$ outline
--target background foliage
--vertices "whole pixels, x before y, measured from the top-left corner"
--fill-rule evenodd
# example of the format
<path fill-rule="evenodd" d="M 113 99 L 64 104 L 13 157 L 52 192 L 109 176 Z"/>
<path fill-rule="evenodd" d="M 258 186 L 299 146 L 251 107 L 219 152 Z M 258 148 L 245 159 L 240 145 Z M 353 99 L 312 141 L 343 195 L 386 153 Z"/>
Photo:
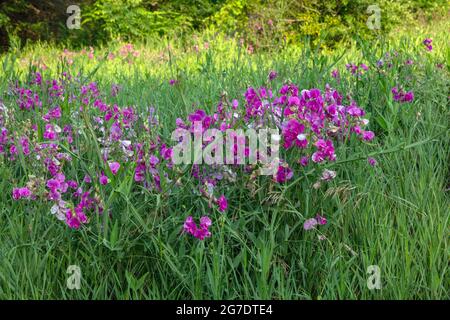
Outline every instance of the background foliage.
<path fill-rule="evenodd" d="M 185 36 L 197 32 L 206 30 L 231 36 L 239 36 L 255 48 L 268 47 L 299 41 L 304 35 L 316 40 L 325 35 L 328 45 L 332 46 L 346 40 L 357 32 L 361 37 L 373 37 L 377 35 L 364 26 L 369 15 L 366 11 L 368 6 L 374 4 L 374 0 L 334 0 L 330 1 L 310 0 L 122 0 L 77 1 L 81 9 L 82 26 L 81 30 L 68 30 L 66 26 L 66 9 L 69 5 L 74 4 L 74 0 L 5 0 L 0 5 L 0 46 L 4 50 L 21 40 L 22 44 L 29 40 L 55 41 L 74 46 L 91 45 L 103 43 L 109 40 L 119 38 L 126 41 L 139 40 L 164 36 Z M 434 16 L 448 14 L 449 2 L 444 0 L 403 0 L 397 1 L 379 0 L 375 2 L 381 9 L 382 32 L 391 30 L 400 23 L 414 24 L 417 19 L 430 19 Z"/>

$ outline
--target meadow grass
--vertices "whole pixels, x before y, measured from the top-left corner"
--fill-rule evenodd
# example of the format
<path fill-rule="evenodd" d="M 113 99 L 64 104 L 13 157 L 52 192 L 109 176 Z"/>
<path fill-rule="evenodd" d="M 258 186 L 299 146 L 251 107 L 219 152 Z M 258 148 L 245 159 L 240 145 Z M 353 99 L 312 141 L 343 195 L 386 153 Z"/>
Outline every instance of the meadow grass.
<path fill-rule="evenodd" d="M 262 180 L 252 185 L 229 184 L 226 192 L 230 209 L 224 214 L 214 214 L 213 236 L 202 242 L 180 233 L 186 215 L 208 210 L 207 204 L 186 185 L 170 196 L 133 191 L 125 187 L 132 177 L 113 182 L 118 191 L 106 196 L 112 201 L 112 219 L 97 217 L 82 229 L 74 232 L 51 216 L 49 205 L 12 201 L 12 187 L 26 180 L 26 168 L 0 162 L 0 299 L 434 299 L 449 299 L 449 197 L 449 76 L 450 52 L 445 24 L 432 34 L 429 30 L 408 31 L 386 41 L 363 42 L 326 54 L 305 44 L 272 52 L 249 54 L 234 42 L 221 39 L 210 41 L 210 48 L 197 54 L 181 44 L 149 43 L 138 46 L 141 54 L 131 65 L 117 59 L 113 61 L 76 57 L 70 68 L 57 59 L 62 49 L 54 46 L 39 45 L 1 56 L 0 100 L 13 107 L 14 100 L 9 93 L 11 82 L 26 80 L 33 67 L 30 61 L 42 61 L 49 67 L 43 74 L 54 75 L 68 68 L 80 73 L 86 81 L 95 81 L 107 91 L 114 82 L 122 86 L 121 93 L 109 102 L 123 106 L 132 105 L 142 109 L 154 106 L 159 116 L 162 136 L 170 136 L 177 117 L 183 117 L 197 108 L 213 110 L 223 93 L 232 98 L 239 97 L 248 86 L 268 85 L 267 76 L 270 70 L 277 70 L 278 77 L 270 86 L 276 88 L 290 80 L 301 88 L 324 88 L 327 83 L 344 93 L 349 93 L 370 115 L 369 127 L 377 133 L 377 139 L 354 152 L 355 141 L 338 147 L 339 162 L 331 166 L 339 176 L 325 188 L 314 189 L 308 175 L 299 172 L 287 185 L 269 187 Z M 398 83 L 406 84 L 416 94 L 413 104 L 398 104 L 392 100 L 391 88 Z M 326 213 L 329 223 L 318 231 L 303 231 L 303 221 L 320 211 Z M 66 286 L 68 265 L 80 265 L 82 274 L 81 290 L 69 290 Z M 382 289 L 368 290 L 366 267 L 377 264 L 381 271 Z M 375 72 L 377 60 L 394 51 L 398 52 L 393 68 L 385 73 Z M 359 80 L 344 69 L 347 62 L 365 62 L 371 68 Z M 431 33 L 435 50 L 427 53 L 420 42 Z M 379 163 L 374 167 L 368 166 L 367 157 L 372 153 Z M 334 68 L 340 69 L 340 82 L 329 75 Z M 96 57 L 106 56 L 107 47 L 94 52 Z M 73 168 L 81 167 L 82 159 L 73 158 Z M 405 68 L 403 61 L 413 59 L 414 65 Z M 178 79 L 177 86 L 169 86 L 168 79 Z M 439 63 L 447 64 L 443 69 L 435 67 Z M 317 235 L 326 236 L 320 242 Z"/>

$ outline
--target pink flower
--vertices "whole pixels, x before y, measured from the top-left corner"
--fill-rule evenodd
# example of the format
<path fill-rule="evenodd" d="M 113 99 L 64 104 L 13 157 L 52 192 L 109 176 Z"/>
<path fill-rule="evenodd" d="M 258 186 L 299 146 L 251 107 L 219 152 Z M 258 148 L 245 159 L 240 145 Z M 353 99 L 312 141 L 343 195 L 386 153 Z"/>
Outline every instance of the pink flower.
<path fill-rule="evenodd" d="M 363 134 L 363 139 L 366 141 L 370 141 L 374 139 L 375 135 L 372 131 L 364 131 Z"/>
<path fill-rule="evenodd" d="M 168 148 L 165 144 L 162 144 L 160 150 L 161 156 L 166 160 L 171 160 L 173 151 L 172 152 L 172 148 Z"/>
<path fill-rule="evenodd" d="M 339 71 L 338 69 L 334 69 L 333 71 L 332 69 L 331 75 L 333 78 L 338 79 L 340 78 Z"/>
<path fill-rule="evenodd" d="M 309 161 L 309 160 L 308 156 L 303 156 L 299 161 L 300 164 L 304 167 L 306 167 L 308 165 Z"/>
<path fill-rule="evenodd" d="M 89 175 L 85 175 L 84 179 L 83 180 L 84 182 L 89 184 L 92 183 L 92 180 Z"/>
<path fill-rule="evenodd" d="M 272 70 L 272 72 L 271 70 L 268 77 L 270 81 L 274 80 L 278 75 L 276 71 Z"/>
<path fill-rule="evenodd" d="M 427 38 L 423 40 L 423 43 L 428 51 L 432 51 L 433 49 L 432 43 L 432 39 L 428 38 Z"/>
<path fill-rule="evenodd" d="M 13 190 L 12 195 L 14 200 L 18 200 L 24 198 L 30 198 L 32 194 L 30 190 L 26 187 L 21 187 L 23 188 L 13 188 Z"/>
<path fill-rule="evenodd" d="M 289 180 L 293 177 L 293 171 L 286 165 L 279 165 L 278 168 L 275 178 L 278 183 L 283 183 Z"/>
<path fill-rule="evenodd" d="M 327 223 L 327 219 L 323 216 L 322 216 L 319 214 L 317 214 L 315 220 L 316 218 L 317 223 L 320 225 L 325 225 Z"/>
<path fill-rule="evenodd" d="M 146 167 L 144 162 L 139 162 L 136 167 L 135 172 L 134 178 L 136 182 L 141 182 L 145 180 L 145 175 Z"/>
<path fill-rule="evenodd" d="M 68 182 L 67 180 L 68 187 L 72 189 L 76 189 L 78 188 L 78 184 L 77 182 L 73 180 L 69 180 Z"/>
<path fill-rule="evenodd" d="M 325 181 L 329 181 L 335 178 L 336 176 L 336 172 L 331 170 L 325 169 L 322 174 L 321 179 L 321 180 Z"/>
<path fill-rule="evenodd" d="M 309 218 L 311 219 L 307 219 L 304 223 L 303 228 L 304 226 L 304 230 L 310 230 L 314 228 L 318 223 L 316 219 L 314 218 Z"/>
<path fill-rule="evenodd" d="M 49 120 L 54 119 L 60 119 L 62 114 L 61 110 L 62 109 L 58 106 L 51 109 L 50 109 L 48 113 L 42 117 L 44 121 L 48 122 Z"/>
<path fill-rule="evenodd" d="M 114 174 L 112 175 L 116 175 L 118 171 L 120 168 L 120 164 L 117 162 L 110 162 L 109 165 L 109 167 L 111 171 Z"/>
<path fill-rule="evenodd" d="M 50 124 L 46 124 L 45 126 L 45 130 L 43 135 L 44 139 L 53 140 L 55 140 L 57 136 L 54 125 Z"/>
<path fill-rule="evenodd" d="M 159 163 L 159 159 L 156 156 L 152 155 L 151 155 L 149 159 L 149 163 L 152 168 L 155 168 L 158 163 Z"/>
<path fill-rule="evenodd" d="M 318 150 L 314 152 L 311 158 L 313 162 L 318 163 L 324 161 L 327 157 L 330 161 L 334 161 L 336 159 L 335 150 L 333 144 L 334 143 L 330 140 L 318 139 L 316 143 L 315 142 L 315 146 Z"/>
<path fill-rule="evenodd" d="M 226 197 L 224 195 L 220 195 L 222 196 L 218 199 L 217 203 L 219 207 L 219 211 L 222 212 L 223 212 L 227 209 L 228 205 Z"/>
<path fill-rule="evenodd" d="M 212 223 L 211 219 L 207 216 L 203 216 L 200 220 L 200 227 L 197 227 L 197 226 L 192 216 L 188 216 L 186 219 L 183 227 L 185 232 L 189 233 L 195 237 L 200 240 L 204 240 L 206 237 L 210 237 L 211 235 L 210 231 L 208 230 Z"/>
<path fill-rule="evenodd" d="M 303 228 L 304 226 L 304 230 L 310 230 L 314 228 L 318 225 L 324 225 L 327 223 L 327 219 L 319 214 L 317 214 L 315 218 L 311 218 L 306 220 L 304 223 Z"/>
<path fill-rule="evenodd" d="M 407 92 L 404 97 L 403 100 L 403 101 L 408 103 L 413 101 L 414 99 L 414 94 L 411 90 L 410 92 Z"/>
<path fill-rule="evenodd" d="M 236 110 L 239 104 L 238 100 L 234 99 L 233 99 L 232 103 L 232 107 L 235 111 Z"/>
<path fill-rule="evenodd" d="M 105 185 L 109 183 L 109 180 L 107 176 L 103 174 L 105 173 L 102 171 L 99 178 L 99 181 L 101 185 Z"/>
<path fill-rule="evenodd" d="M 184 226 L 184 231 L 188 233 L 194 234 L 196 229 L 197 229 L 196 223 L 194 221 L 192 216 L 188 216 L 185 221 Z"/>
<path fill-rule="evenodd" d="M 308 145 L 308 141 L 306 136 L 304 133 L 306 127 L 295 119 L 291 119 L 284 127 L 282 132 L 284 139 L 284 143 L 283 147 L 286 149 L 290 148 L 294 143 L 297 147 L 304 148 Z"/>
<path fill-rule="evenodd" d="M 373 166 L 372 167 L 376 165 L 377 163 L 376 159 L 375 159 L 371 157 L 369 157 L 368 160 L 369 165 Z"/>
<path fill-rule="evenodd" d="M 78 206 L 74 209 L 67 209 L 66 214 L 66 223 L 70 228 L 75 229 L 79 229 L 80 226 L 83 222 L 83 224 L 87 222 L 87 218 L 83 211 L 82 206 Z"/>
<path fill-rule="evenodd" d="M 391 90 L 391 91 L 393 95 L 393 99 L 398 102 L 407 103 L 409 103 L 413 101 L 414 99 L 414 93 L 411 91 L 405 93 L 401 88 L 400 92 L 399 89 L 397 87 L 393 87 Z"/>
<path fill-rule="evenodd" d="M 20 139 L 20 142 L 22 147 L 22 151 L 24 155 L 29 155 L 30 153 L 29 141 L 28 138 L 24 137 Z"/>

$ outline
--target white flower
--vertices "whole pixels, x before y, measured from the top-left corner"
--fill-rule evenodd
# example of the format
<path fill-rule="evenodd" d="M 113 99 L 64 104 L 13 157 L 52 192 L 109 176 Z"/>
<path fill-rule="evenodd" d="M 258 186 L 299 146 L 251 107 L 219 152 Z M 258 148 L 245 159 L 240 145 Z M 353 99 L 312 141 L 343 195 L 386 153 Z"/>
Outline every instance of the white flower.
<path fill-rule="evenodd" d="M 207 189 L 208 195 L 212 196 L 211 195 L 213 194 L 214 190 L 214 185 L 210 183 L 207 184 Z"/>
<path fill-rule="evenodd" d="M 51 209 L 50 212 L 51 214 L 56 215 L 56 218 L 61 221 L 64 221 L 65 219 L 65 212 L 66 208 L 65 206 L 65 202 L 61 201 L 59 205 L 58 204 L 54 204 Z"/>
<path fill-rule="evenodd" d="M 124 147 L 129 147 L 131 145 L 131 141 L 129 140 L 122 140 L 121 142 Z"/>
<path fill-rule="evenodd" d="M 54 204 L 51 209 L 51 211 L 50 209 L 51 214 L 56 214 L 59 210 L 59 206 L 56 204 Z"/>
<path fill-rule="evenodd" d="M 331 170 L 325 169 L 322 174 L 321 180 L 328 181 L 329 181 L 335 178 L 336 176 L 336 172 Z"/>

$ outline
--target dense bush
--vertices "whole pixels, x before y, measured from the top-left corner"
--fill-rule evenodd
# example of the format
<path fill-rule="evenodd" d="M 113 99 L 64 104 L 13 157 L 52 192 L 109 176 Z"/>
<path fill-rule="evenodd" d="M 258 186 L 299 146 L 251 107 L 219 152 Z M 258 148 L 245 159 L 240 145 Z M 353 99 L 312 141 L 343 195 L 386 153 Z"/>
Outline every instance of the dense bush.
<path fill-rule="evenodd" d="M 0 4 L 0 45 L 4 49 L 18 38 L 25 40 L 55 40 L 74 45 L 98 44 L 112 39 L 137 40 L 165 35 L 182 35 L 189 34 L 193 31 L 209 29 L 213 31 L 243 38 L 253 48 L 277 46 L 283 43 L 296 43 L 306 35 L 315 40 L 324 38 L 330 46 L 344 41 L 356 33 L 363 37 L 374 37 L 380 32 L 388 31 L 401 23 L 413 24 L 418 16 L 427 18 L 434 14 L 446 14 L 450 4 L 444 0 L 427 1 L 423 0 L 406 0 L 396 1 L 380 0 L 376 3 L 381 10 L 381 31 L 373 32 L 365 25 L 371 13 L 367 11 L 368 6 L 373 4 L 373 0 L 331 1 L 309 0 L 290 1 L 282 0 L 117 0 L 85 0 L 77 1 L 81 9 L 82 26 L 81 30 L 68 30 L 66 26 L 67 13 L 66 9 L 74 1 L 62 0 L 53 1 L 23 0 L 8 0 Z"/>

